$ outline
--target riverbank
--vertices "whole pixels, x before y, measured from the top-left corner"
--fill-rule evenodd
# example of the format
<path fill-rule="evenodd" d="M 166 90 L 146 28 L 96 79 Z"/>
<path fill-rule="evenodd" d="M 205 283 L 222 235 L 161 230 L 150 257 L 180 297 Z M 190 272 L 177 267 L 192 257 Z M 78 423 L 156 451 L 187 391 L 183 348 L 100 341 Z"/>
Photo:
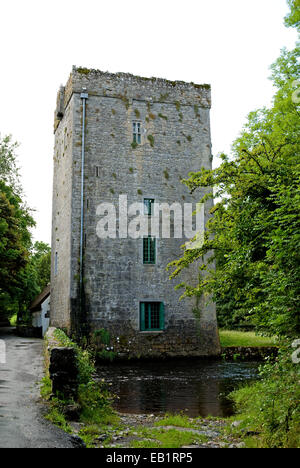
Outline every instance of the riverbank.
<path fill-rule="evenodd" d="M 258 379 L 258 363 L 236 362 L 192 360 L 185 361 L 181 368 L 177 368 L 180 362 L 170 362 L 111 364 L 96 370 L 89 352 L 83 350 L 69 339 L 62 331 L 52 329 L 52 336 L 55 348 L 51 350 L 48 339 L 47 354 L 56 359 L 59 345 L 63 354 L 74 351 L 78 361 L 78 389 L 67 398 L 62 394 L 53 394 L 49 372 L 44 383 L 43 394 L 48 396 L 49 411 L 47 418 L 90 448 L 242 448 L 248 446 L 270 446 L 264 434 L 264 426 L 256 423 L 254 416 L 250 419 L 242 415 L 234 416 L 228 405 L 228 395 L 236 389 L 235 403 L 240 405 L 241 397 L 246 391 L 247 402 L 250 396 L 257 398 L 260 394 L 264 382 L 239 390 L 247 375 L 248 384 Z M 61 382 L 61 376 L 66 370 L 64 365 L 59 369 L 62 363 L 58 361 L 54 367 L 56 372 L 51 377 Z M 191 397 L 187 390 L 195 389 L 195 400 L 201 405 L 188 409 Z M 113 408 L 113 395 L 117 401 L 123 399 L 123 412 L 115 403 Z M 127 394 L 131 401 L 140 402 L 136 410 L 130 406 Z M 177 386 L 180 390 L 180 396 L 173 394 Z M 124 385 L 125 393 L 122 394 L 120 385 Z M 216 417 L 208 417 L 211 413 Z M 183 409 L 183 413 L 176 414 Z M 232 380 L 233 374 L 236 380 Z"/>
<path fill-rule="evenodd" d="M 119 419 L 119 423 L 114 425 L 101 426 L 93 425 L 85 425 L 81 423 L 70 423 L 74 434 L 82 438 L 88 448 L 199 448 L 244 448 L 245 444 L 238 436 L 229 434 L 228 428 L 231 424 L 228 420 L 216 418 L 191 418 L 181 415 L 171 415 L 159 416 L 143 414 L 136 415 L 132 414 L 120 414 L 116 415 Z"/>

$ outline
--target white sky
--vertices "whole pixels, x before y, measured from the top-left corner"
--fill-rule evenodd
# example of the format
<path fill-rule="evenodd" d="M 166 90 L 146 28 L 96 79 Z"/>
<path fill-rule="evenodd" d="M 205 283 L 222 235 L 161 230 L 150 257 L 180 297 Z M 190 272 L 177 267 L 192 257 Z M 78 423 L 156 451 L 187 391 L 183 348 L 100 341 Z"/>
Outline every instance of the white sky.
<path fill-rule="evenodd" d="M 22 144 L 18 151 L 22 172 L 22 181 L 29 205 L 37 210 L 34 216 L 38 224 L 34 234 L 35 239 L 50 242 L 52 198 L 53 119 L 57 91 L 60 84 L 65 84 L 73 64 L 113 72 L 127 72 L 148 77 L 152 76 L 198 83 L 211 83 L 213 102 L 211 117 L 213 151 L 214 155 L 222 151 L 229 152 L 231 144 L 240 131 L 249 112 L 270 103 L 273 91 L 269 76 L 269 66 L 278 57 L 283 46 L 293 47 L 297 37 L 295 30 L 284 28 L 283 19 L 288 10 L 284 0 L 86 0 L 2 0 L 0 6 L 0 42 L 1 46 L 0 99 L 0 132 L 2 136 L 9 133 Z"/>

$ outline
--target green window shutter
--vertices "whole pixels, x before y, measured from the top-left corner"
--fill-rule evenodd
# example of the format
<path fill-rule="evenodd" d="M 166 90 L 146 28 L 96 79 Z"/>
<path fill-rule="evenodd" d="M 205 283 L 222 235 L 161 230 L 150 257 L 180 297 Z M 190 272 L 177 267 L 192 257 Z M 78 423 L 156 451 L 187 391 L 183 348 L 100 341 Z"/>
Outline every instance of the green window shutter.
<path fill-rule="evenodd" d="M 140 303 L 140 327 L 142 331 L 145 331 L 145 303 Z"/>
<path fill-rule="evenodd" d="M 160 327 L 161 330 L 164 330 L 165 326 L 165 317 L 164 304 L 162 301 L 160 304 L 160 313 L 159 317 Z"/>
<path fill-rule="evenodd" d="M 156 264 L 156 239 L 154 238 L 150 238 L 150 263 Z"/>

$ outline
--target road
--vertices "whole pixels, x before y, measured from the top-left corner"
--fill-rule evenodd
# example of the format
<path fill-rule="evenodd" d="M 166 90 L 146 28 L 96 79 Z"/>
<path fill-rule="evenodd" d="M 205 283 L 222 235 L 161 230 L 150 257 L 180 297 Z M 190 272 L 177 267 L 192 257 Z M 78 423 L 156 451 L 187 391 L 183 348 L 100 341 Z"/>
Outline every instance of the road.
<path fill-rule="evenodd" d="M 0 363 L 0 448 L 74 448 L 74 439 L 43 418 L 44 404 L 40 401 L 39 388 L 39 383 L 43 375 L 43 340 L 16 337 L 12 333 L 12 329 L 0 328 L 0 346 L 2 350 L 4 340 L 6 349 L 6 363 Z"/>

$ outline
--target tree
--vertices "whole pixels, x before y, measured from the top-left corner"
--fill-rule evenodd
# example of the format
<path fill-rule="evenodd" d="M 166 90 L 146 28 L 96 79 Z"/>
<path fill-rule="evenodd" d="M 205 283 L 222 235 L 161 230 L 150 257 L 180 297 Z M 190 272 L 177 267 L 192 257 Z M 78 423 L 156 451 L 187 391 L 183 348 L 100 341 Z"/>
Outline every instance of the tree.
<path fill-rule="evenodd" d="M 23 206 L 20 196 L 14 193 L 13 189 L 0 180 L 0 307 L 3 315 L 10 315 L 18 310 L 19 307 L 21 294 L 24 289 L 24 272 L 29 261 L 29 249 L 31 242 L 31 237 L 29 229 L 34 225 L 34 221 L 26 207 Z"/>
<path fill-rule="evenodd" d="M 292 51 L 283 50 L 281 56 L 272 67 L 272 80 L 277 88 L 272 107 L 250 113 L 246 127 L 234 144 L 232 158 L 223 154 L 221 167 L 211 171 L 203 169 L 198 173 L 193 173 L 185 183 L 193 191 L 200 187 L 217 187 L 214 195 L 207 195 L 202 201 L 211 196 L 219 200 L 212 211 L 215 216 L 207 223 L 204 244 L 200 249 L 185 251 L 182 258 L 169 264 L 174 268 L 172 276 L 176 276 L 191 263 L 204 258 L 204 264 L 200 269 L 200 279 L 196 289 L 182 283 L 185 290 L 184 295 L 210 295 L 217 302 L 219 322 L 223 326 L 237 326 L 247 323 L 272 334 L 292 336 L 299 334 L 300 328 L 299 306 L 300 292 L 300 130 L 300 111 L 298 103 L 294 99 L 294 83 L 300 75 L 299 45 Z M 298 12 L 292 10 L 289 21 L 295 23 Z M 218 265 L 215 271 L 212 266 L 214 259 Z M 290 2 L 292 7 L 299 5 L 297 1 Z"/>
<path fill-rule="evenodd" d="M 17 165 L 15 152 L 17 147 L 18 147 L 18 143 L 12 142 L 12 138 L 10 135 L 6 136 L 2 139 L 0 133 L 0 180 L 13 189 L 16 193 L 20 194 L 21 191 L 19 173 L 19 169 Z"/>
<path fill-rule="evenodd" d="M 37 280 L 39 287 L 41 291 L 45 288 L 50 281 L 51 263 L 51 249 L 49 245 L 43 242 L 36 242 L 33 247 L 31 255 L 31 262 L 36 272 L 37 276 Z"/>
<path fill-rule="evenodd" d="M 288 26 L 296 27 L 299 32 L 300 30 L 300 0 L 288 0 L 288 4 L 290 8 L 290 13 L 286 16 L 285 20 L 285 24 Z"/>
<path fill-rule="evenodd" d="M 29 209 L 24 201 L 15 152 L 18 144 L 12 142 L 11 136 L 5 136 L 0 142 L 0 309 L 2 316 L 10 316 L 17 312 L 21 316 L 26 313 L 30 304 L 36 295 L 40 293 L 50 281 L 50 247 L 42 242 L 36 242 L 32 247 L 31 229 L 35 224 Z"/>

